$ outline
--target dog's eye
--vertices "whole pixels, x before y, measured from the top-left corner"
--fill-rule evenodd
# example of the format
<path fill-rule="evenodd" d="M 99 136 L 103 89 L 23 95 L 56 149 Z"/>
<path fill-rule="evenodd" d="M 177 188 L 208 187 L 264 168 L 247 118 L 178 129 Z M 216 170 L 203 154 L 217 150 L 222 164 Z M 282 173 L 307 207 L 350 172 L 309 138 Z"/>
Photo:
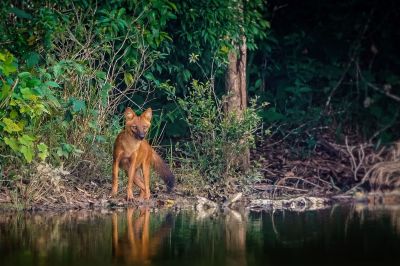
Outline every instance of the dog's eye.
<path fill-rule="evenodd" d="M 132 129 L 137 129 L 137 126 L 132 126 Z"/>

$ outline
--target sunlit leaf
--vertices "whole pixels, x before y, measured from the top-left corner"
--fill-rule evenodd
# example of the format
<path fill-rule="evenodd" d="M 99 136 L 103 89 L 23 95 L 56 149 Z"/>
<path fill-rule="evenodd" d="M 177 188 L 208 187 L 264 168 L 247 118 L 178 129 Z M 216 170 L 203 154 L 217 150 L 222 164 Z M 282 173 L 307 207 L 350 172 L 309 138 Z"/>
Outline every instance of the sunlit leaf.
<path fill-rule="evenodd" d="M 13 137 L 4 137 L 4 141 L 14 152 L 18 152 L 19 150 L 19 146 L 17 140 Z"/>
<path fill-rule="evenodd" d="M 124 79 L 125 83 L 128 87 L 132 86 L 134 82 L 134 79 L 131 73 L 126 72 L 124 75 Z"/>
<path fill-rule="evenodd" d="M 8 132 L 9 133 L 18 132 L 22 130 L 24 128 L 22 128 L 13 121 L 11 119 L 7 118 L 3 118 L 2 121 L 5 125 L 4 130 Z"/>
<path fill-rule="evenodd" d="M 39 143 L 37 146 L 39 152 L 38 154 L 39 158 L 43 161 L 49 156 L 48 146 L 47 145 L 43 143 Z"/>
<path fill-rule="evenodd" d="M 24 134 L 25 135 L 20 136 L 18 139 L 19 143 L 25 146 L 32 146 L 35 139 L 34 137 Z"/>
<path fill-rule="evenodd" d="M 28 163 L 29 163 L 33 160 L 34 152 L 32 147 L 25 146 L 21 146 L 20 148 L 20 152 L 21 152 Z"/>

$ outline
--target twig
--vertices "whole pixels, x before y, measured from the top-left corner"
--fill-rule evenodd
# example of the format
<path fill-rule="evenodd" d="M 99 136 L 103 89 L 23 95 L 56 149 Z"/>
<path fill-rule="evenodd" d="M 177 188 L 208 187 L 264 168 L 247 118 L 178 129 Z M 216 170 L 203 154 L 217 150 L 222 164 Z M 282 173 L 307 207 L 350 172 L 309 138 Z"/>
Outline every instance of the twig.
<path fill-rule="evenodd" d="M 269 189 L 270 188 L 276 189 L 275 188 L 281 189 L 285 189 L 298 191 L 305 192 L 309 192 L 309 190 L 303 189 L 292 187 L 285 186 L 281 185 L 267 185 L 266 184 L 265 189 L 261 187 L 253 187 L 255 190 L 264 191 Z"/>
<path fill-rule="evenodd" d="M 331 99 L 333 96 L 333 95 L 342 83 L 353 62 L 354 62 L 354 58 L 351 58 L 351 59 L 348 63 L 342 75 L 336 84 L 331 91 L 325 104 L 325 108 L 326 108 L 330 105 Z"/>
<path fill-rule="evenodd" d="M 363 148 L 361 144 L 360 147 L 358 154 L 359 154 L 359 162 L 357 163 L 355 158 L 353 154 L 353 151 L 354 147 L 350 147 L 348 144 L 348 139 L 346 135 L 345 140 L 346 148 L 351 159 L 351 161 L 350 161 L 353 173 L 354 179 L 356 181 L 358 181 L 358 172 L 361 167 L 363 164 L 365 157 L 365 153 Z"/>
<path fill-rule="evenodd" d="M 10 158 L 17 159 L 17 157 L 12 155 L 6 155 L 0 154 L 0 157 L 6 158 Z"/>
<path fill-rule="evenodd" d="M 300 126 L 293 129 L 281 139 L 280 140 L 268 145 L 269 146 L 273 146 L 280 143 L 281 142 L 287 138 L 297 130 L 305 126 L 306 125 L 308 124 L 305 123 L 301 125 Z"/>
<path fill-rule="evenodd" d="M 398 102 L 400 102 L 400 96 L 395 95 L 389 92 L 388 90 L 382 89 L 368 81 L 366 79 L 363 75 L 360 67 L 358 62 L 356 63 L 357 71 L 359 74 L 362 81 L 369 87 L 375 90 L 376 91 L 381 93 L 394 100 Z"/>
<path fill-rule="evenodd" d="M 12 94 L 14 90 L 18 84 L 19 83 L 19 79 L 18 76 L 14 82 L 13 86 L 12 86 L 8 96 L 7 97 L 7 98 L 2 101 L 0 105 L 0 108 L 2 108 L 6 106 L 6 104 L 11 97 Z"/>

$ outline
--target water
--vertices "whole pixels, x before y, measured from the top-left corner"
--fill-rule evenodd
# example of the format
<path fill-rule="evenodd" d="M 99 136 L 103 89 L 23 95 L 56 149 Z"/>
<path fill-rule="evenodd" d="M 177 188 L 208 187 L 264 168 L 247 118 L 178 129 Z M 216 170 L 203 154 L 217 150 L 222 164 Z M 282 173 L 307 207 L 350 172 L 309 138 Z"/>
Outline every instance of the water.
<path fill-rule="evenodd" d="M 400 208 L 365 208 L 361 206 L 339 206 L 329 209 L 299 213 L 286 211 L 249 213 L 237 212 L 230 212 L 208 216 L 190 211 L 170 212 L 166 210 L 133 209 L 114 211 L 79 211 L 56 214 L 43 213 L 37 214 L 26 213 L 0 214 L 0 266 L 13 265 L 157 265 L 289 265 L 400 265 Z"/>

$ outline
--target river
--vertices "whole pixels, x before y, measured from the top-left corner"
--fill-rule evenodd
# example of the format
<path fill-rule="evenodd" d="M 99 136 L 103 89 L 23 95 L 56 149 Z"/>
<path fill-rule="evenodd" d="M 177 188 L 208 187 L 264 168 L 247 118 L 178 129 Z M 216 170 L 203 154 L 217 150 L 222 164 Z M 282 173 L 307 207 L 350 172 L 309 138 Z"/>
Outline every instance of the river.
<path fill-rule="evenodd" d="M 206 215 L 189 210 L 150 209 L 146 208 L 132 209 L 71 211 L 60 213 L 48 212 L 32 213 L 22 212 L 0 213 L 0 266 L 15 265 L 27 266 L 34 265 L 187 265 L 191 266 L 202 265 L 364 265 L 400 265 L 400 206 L 380 207 L 370 207 L 362 205 L 338 205 L 327 209 L 301 212 L 285 211 L 262 211 L 258 212 L 228 211 Z"/>

